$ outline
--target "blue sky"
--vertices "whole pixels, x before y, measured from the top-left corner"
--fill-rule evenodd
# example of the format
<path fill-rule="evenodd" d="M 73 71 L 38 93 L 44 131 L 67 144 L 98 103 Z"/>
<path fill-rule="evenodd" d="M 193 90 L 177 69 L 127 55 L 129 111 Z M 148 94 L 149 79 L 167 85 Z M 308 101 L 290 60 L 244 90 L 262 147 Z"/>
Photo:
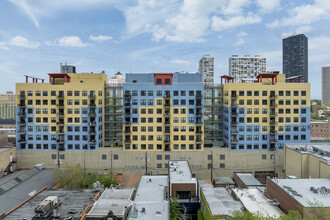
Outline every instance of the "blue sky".
<path fill-rule="evenodd" d="M 173 72 L 180 71 L 197 72 L 198 63 L 203 54 L 212 54 L 215 58 L 215 80 L 218 84 L 220 75 L 228 74 L 228 58 L 232 55 L 258 54 L 267 58 L 267 71 L 278 70 L 282 72 L 282 38 L 295 33 L 304 33 L 309 39 L 309 78 L 312 85 L 312 98 L 321 98 L 321 67 L 330 63 L 330 0 L 298 0 L 294 1 L 274 0 L 156 0 L 58 0 L 54 1 L 42 0 L 2 0 L 0 4 L 0 93 L 15 89 L 15 82 L 25 82 L 25 74 L 47 79 L 47 73 L 59 71 L 60 62 L 76 65 L 78 72 L 100 72 L 104 70 L 111 77 L 119 70 L 123 73 L 134 72 Z"/>

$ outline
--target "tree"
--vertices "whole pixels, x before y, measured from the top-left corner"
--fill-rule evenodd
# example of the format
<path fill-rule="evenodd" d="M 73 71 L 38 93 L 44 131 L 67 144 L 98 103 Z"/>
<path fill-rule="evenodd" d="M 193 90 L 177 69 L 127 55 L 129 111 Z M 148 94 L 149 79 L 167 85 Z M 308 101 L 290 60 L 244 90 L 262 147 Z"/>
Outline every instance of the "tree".
<path fill-rule="evenodd" d="M 111 185 L 116 186 L 117 184 L 117 182 L 111 172 L 112 171 L 108 171 L 107 174 L 103 175 L 102 175 L 96 180 L 100 181 L 100 183 L 104 185 L 104 188 L 110 188 Z"/>
<path fill-rule="evenodd" d="M 182 206 L 177 200 L 175 197 L 171 202 L 170 200 L 170 220 L 176 220 L 180 218 Z"/>
<path fill-rule="evenodd" d="M 252 213 L 244 211 L 240 211 L 236 210 L 238 211 L 234 211 L 232 219 L 237 220 L 301 220 L 303 219 L 298 211 L 289 211 L 288 214 L 285 215 L 281 215 L 279 218 L 275 217 L 263 216 L 262 214 L 258 213 Z"/>

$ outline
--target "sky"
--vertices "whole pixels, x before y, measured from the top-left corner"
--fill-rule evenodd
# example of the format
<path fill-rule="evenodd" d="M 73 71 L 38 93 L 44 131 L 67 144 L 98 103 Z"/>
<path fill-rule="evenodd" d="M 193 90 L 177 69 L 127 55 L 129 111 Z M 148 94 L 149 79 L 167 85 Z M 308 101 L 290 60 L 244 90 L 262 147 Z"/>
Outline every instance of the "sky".
<path fill-rule="evenodd" d="M 309 39 L 309 78 L 312 90 L 312 98 L 321 98 L 321 67 L 330 64 L 330 0 L 296 0 L 292 1 L 274 0 L 134 0 L 1 0 L 0 8 L 0 94 L 15 89 L 15 83 L 25 83 L 25 75 L 48 79 L 48 73 L 60 72 L 60 62 L 77 66 L 77 72 L 92 72 L 97 73 L 104 71 L 110 77 L 119 71 L 123 73 L 197 72 L 200 58 L 206 53 L 215 56 L 215 83 L 220 83 L 219 76 L 229 73 L 228 58 L 234 55 L 261 55 L 267 58 L 267 71 L 282 71 L 282 39 L 296 33 L 304 33 Z"/>

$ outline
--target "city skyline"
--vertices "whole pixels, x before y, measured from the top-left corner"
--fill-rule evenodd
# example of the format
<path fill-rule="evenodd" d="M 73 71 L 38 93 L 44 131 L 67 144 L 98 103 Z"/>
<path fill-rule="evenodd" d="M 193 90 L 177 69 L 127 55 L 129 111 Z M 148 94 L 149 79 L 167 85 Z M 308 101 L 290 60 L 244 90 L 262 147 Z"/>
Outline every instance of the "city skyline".
<path fill-rule="evenodd" d="M 25 1 L 9 0 L 0 2 L 2 11 L 1 15 L 0 48 L 0 69 L 1 93 L 10 90 L 15 91 L 15 83 L 25 82 L 24 74 L 39 77 L 51 72 L 59 72 L 59 64 L 65 62 L 77 66 L 77 72 L 100 72 L 104 70 L 109 76 L 114 76 L 117 71 L 124 73 L 137 72 L 198 72 L 199 59 L 206 53 L 215 57 L 214 73 L 216 85 L 220 82 L 220 75 L 228 75 L 228 58 L 234 55 L 259 54 L 267 59 L 267 71 L 282 71 L 282 39 L 294 33 L 303 33 L 309 38 L 309 70 L 312 98 L 321 98 L 321 68 L 329 63 L 330 57 L 327 53 L 330 48 L 330 34 L 323 30 L 329 20 L 330 8 L 330 3 L 324 0 L 308 1 L 295 1 L 287 3 L 283 1 L 254 1 L 250 0 L 232 1 L 179 1 L 173 0 L 166 4 L 158 1 L 108 1 L 102 0 L 94 1 L 88 0 L 78 1 L 74 0 L 50 2 L 40 1 Z"/>

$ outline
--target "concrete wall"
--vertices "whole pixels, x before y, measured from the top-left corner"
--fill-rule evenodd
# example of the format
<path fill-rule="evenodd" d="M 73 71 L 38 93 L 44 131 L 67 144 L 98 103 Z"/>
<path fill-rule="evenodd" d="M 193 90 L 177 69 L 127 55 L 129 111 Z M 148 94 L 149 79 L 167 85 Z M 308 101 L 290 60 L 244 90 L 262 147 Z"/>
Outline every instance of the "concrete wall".
<path fill-rule="evenodd" d="M 59 153 L 64 159 L 60 159 L 61 167 L 74 166 L 78 164 L 87 170 L 95 170 L 100 172 L 104 172 L 111 169 L 111 164 L 114 173 L 133 174 L 145 174 L 146 170 L 145 165 L 146 163 L 145 158 L 147 155 L 147 172 L 154 174 L 168 174 L 167 164 L 169 160 L 187 160 L 191 167 L 192 172 L 199 179 L 211 179 L 211 170 L 208 168 L 211 167 L 211 150 L 213 154 L 213 177 L 218 176 L 226 176 L 233 177 L 233 172 L 250 172 L 254 174 L 254 171 L 274 171 L 274 160 L 270 158 L 272 154 L 276 154 L 276 168 L 279 178 L 283 177 L 284 160 L 283 151 L 230 151 L 225 148 L 212 148 L 199 152 L 159 152 L 123 151 L 122 148 L 101 148 L 96 151 L 60 151 Z M 57 151 L 18 150 L 17 152 L 18 168 L 24 168 L 31 167 L 39 163 L 44 163 L 47 168 L 57 168 Z M 162 160 L 157 160 L 157 155 L 162 155 Z M 220 155 L 225 155 L 225 160 L 220 160 Z M 226 168 L 220 168 L 220 163 L 224 163 Z M 262 155 L 266 155 L 266 159 L 262 159 Z M 113 159 L 111 160 L 111 154 Z"/>
<path fill-rule="evenodd" d="M 322 158 L 316 155 L 306 152 L 302 152 L 289 148 L 285 147 L 285 166 L 286 176 L 293 175 L 299 178 L 329 178 L 330 174 L 330 166 L 325 159 Z"/>
<path fill-rule="evenodd" d="M 4 172 L 10 162 L 10 156 L 12 153 L 12 158 L 15 158 L 16 156 L 16 149 L 15 147 L 11 147 L 6 150 L 0 152 L 0 169 Z M 1 147 L 0 150 L 2 150 Z M 14 170 L 14 167 L 13 168 Z"/>

